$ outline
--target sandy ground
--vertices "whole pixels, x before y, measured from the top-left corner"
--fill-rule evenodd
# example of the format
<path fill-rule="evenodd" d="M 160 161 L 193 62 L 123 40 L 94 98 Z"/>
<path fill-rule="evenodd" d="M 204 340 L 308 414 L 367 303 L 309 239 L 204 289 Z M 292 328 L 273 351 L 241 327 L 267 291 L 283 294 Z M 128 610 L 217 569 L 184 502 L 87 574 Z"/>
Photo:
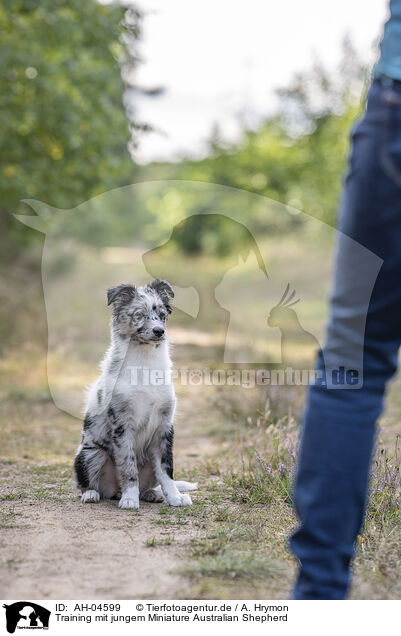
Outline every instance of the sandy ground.
<path fill-rule="evenodd" d="M 65 472 L 67 476 L 62 485 L 58 484 L 57 466 L 55 476 L 44 476 L 30 488 L 29 479 L 36 479 L 34 464 L 10 461 L 3 464 L 0 479 L 2 483 L 2 500 L 0 506 L 3 522 L 0 532 L 0 561 L 3 570 L 0 579 L 0 598 L 7 599 L 23 598 L 36 599 L 52 598 L 113 599 L 136 598 L 182 598 L 188 595 L 188 580 L 177 572 L 183 563 L 183 550 L 198 531 L 191 515 L 180 509 L 166 509 L 166 505 L 141 502 L 140 511 L 119 510 L 116 501 L 102 501 L 98 504 L 81 505 L 72 477 L 73 454 L 71 454 L 71 472 L 67 461 Z M 175 460 L 178 479 L 190 478 L 186 470 L 190 468 L 192 479 L 194 468 L 210 445 L 207 436 L 195 436 L 188 422 L 196 426 L 205 415 L 205 405 L 193 393 L 179 399 L 179 415 L 176 430 Z M 197 403 L 197 417 L 188 418 L 188 414 Z M 64 451 L 68 459 L 70 443 Z M 75 441 L 79 441 L 79 422 Z M 198 493 L 191 493 L 195 502 Z"/>
<path fill-rule="evenodd" d="M 15 506 L 16 511 L 24 514 L 24 528 L 11 528 L 7 534 L 7 545 L 3 544 L 0 555 L 17 561 L 12 576 L 1 577 L 0 597 L 6 599 L 22 598 L 37 599 L 49 598 L 62 599 L 79 598 L 83 599 L 164 598 L 182 596 L 184 582 L 179 575 L 173 572 L 180 560 L 180 546 L 188 540 L 189 529 L 185 525 L 183 531 L 174 531 L 174 545 L 146 547 L 146 541 L 154 536 L 161 540 L 167 536 L 151 526 L 151 520 L 159 517 L 155 505 L 143 504 L 139 513 L 121 511 L 116 508 L 116 502 L 103 502 L 98 505 L 82 506 L 77 502 L 62 504 L 54 502 L 41 502 L 32 506 L 20 503 Z"/>

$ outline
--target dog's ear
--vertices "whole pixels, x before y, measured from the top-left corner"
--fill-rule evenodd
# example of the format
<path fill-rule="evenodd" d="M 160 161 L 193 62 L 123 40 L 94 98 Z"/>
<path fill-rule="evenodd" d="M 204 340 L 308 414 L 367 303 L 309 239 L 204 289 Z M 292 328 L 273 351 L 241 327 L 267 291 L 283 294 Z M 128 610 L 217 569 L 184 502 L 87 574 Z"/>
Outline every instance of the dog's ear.
<path fill-rule="evenodd" d="M 147 286 L 155 291 L 156 291 L 162 300 L 169 314 L 172 310 L 170 303 L 170 299 L 174 298 L 174 292 L 170 284 L 164 280 L 156 279 Z"/>
<path fill-rule="evenodd" d="M 107 290 L 107 305 L 114 304 L 117 300 L 120 305 L 126 303 L 127 303 L 133 299 L 136 293 L 136 286 L 129 284 L 122 284 L 115 287 L 111 288 Z"/>

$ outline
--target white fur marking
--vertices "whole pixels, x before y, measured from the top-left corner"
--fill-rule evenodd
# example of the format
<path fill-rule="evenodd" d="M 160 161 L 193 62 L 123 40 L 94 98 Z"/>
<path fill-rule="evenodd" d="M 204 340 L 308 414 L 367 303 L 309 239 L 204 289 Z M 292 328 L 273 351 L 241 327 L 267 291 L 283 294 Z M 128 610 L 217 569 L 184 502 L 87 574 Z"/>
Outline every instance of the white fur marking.
<path fill-rule="evenodd" d="M 182 493 L 196 490 L 198 487 L 198 483 L 183 481 L 175 481 L 175 484 L 178 490 Z"/>
<path fill-rule="evenodd" d="M 139 509 L 139 490 L 137 486 L 133 486 L 126 489 L 122 495 L 118 505 L 122 509 Z"/>
<path fill-rule="evenodd" d="M 98 503 L 100 499 L 100 497 L 99 493 L 95 490 L 87 490 L 82 494 L 81 498 L 81 502 L 84 503 Z"/>
<path fill-rule="evenodd" d="M 192 501 L 189 495 L 187 494 L 178 494 L 178 496 L 174 495 L 167 498 L 167 500 L 168 504 L 174 507 L 180 507 L 190 505 L 188 506 L 192 505 Z"/>

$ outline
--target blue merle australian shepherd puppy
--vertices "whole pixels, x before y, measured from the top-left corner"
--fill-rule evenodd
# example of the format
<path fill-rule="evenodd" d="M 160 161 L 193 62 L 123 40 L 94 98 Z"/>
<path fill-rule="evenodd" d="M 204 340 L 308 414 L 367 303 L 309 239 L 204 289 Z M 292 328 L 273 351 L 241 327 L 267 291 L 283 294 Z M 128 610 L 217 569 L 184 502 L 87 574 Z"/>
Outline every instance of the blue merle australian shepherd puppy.
<path fill-rule="evenodd" d="M 196 488 L 196 484 L 173 481 L 173 423 L 176 400 L 171 375 L 171 362 L 165 324 L 171 311 L 170 301 L 175 296 L 169 283 L 158 279 L 141 288 L 130 284 L 122 284 L 107 291 L 108 304 L 114 305 L 111 326 L 111 343 L 101 365 L 101 375 L 89 389 L 82 439 L 76 455 L 74 465 L 77 483 L 82 492 L 81 502 L 94 504 L 101 498 L 119 498 L 119 507 L 125 509 L 139 509 L 139 499 L 150 502 L 165 501 L 172 506 L 191 505 L 191 499 L 187 492 Z M 158 382 L 152 382 L 152 372 L 158 373 Z"/>

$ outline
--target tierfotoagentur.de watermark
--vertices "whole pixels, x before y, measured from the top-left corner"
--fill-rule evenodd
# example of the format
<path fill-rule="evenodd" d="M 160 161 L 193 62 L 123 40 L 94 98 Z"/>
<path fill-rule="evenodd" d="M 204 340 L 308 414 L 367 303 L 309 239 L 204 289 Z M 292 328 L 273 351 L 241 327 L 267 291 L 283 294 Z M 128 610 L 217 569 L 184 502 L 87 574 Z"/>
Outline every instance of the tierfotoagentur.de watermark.
<path fill-rule="evenodd" d="M 317 385 L 324 386 L 328 385 L 355 386 L 359 380 L 359 371 L 355 369 L 346 369 L 341 366 L 336 369 L 331 369 L 329 373 L 318 369 L 295 369 L 288 366 L 284 369 L 212 369 L 208 367 L 198 368 L 190 368 L 186 367 L 170 370 L 132 366 L 128 367 L 130 374 L 130 383 L 134 386 L 162 386 L 177 383 L 183 386 L 235 386 L 245 388 L 253 388 L 257 386 L 298 386 Z"/>

